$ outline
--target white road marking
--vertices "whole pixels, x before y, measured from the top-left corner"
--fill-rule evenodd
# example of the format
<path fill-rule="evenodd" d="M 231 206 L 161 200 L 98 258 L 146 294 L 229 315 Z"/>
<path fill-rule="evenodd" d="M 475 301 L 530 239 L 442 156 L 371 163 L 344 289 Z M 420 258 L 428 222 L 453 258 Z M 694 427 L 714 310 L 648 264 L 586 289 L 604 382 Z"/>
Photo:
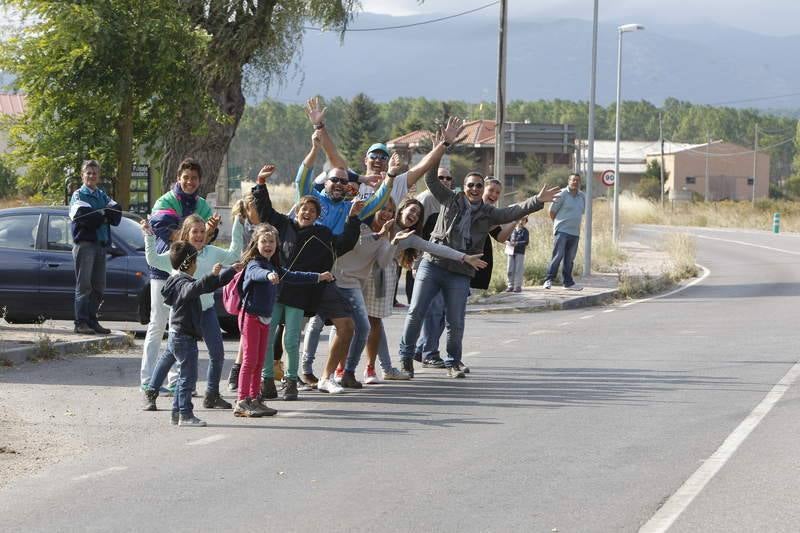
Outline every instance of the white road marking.
<path fill-rule="evenodd" d="M 462 354 L 462 358 L 464 357 L 475 356 L 480 354 L 482 352 L 478 351 L 475 351 L 471 352 L 467 352 L 469 353 Z"/>
<path fill-rule="evenodd" d="M 533 336 L 543 334 L 547 331 L 544 330 L 536 330 L 528 333 L 529 336 Z"/>
<path fill-rule="evenodd" d="M 581 320 L 584 320 L 593 318 L 595 315 L 593 314 L 589 314 L 591 315 L 585 315 L 580 317 Z"/>
<path fill-rule="evenodd" d="M 631 301 L 622 305 L 621 307 L 629 307 L 633 305 L 639 304 L 667 297 L 687 289 L 705 280 L 710 275 L 711 271 L 703 265 L 697 264 L 703 271 L 703 273 L 700 277 L 685 285 L 666 293 L 643 299 Z"/>
<path fill-rule="evenodd" d="M 615 311 L 617 309 L 606 309 L 608 310 L 604 310 L 601 312 L 606 313 L 611 313 Z"/>
<path fill-rule="evenodd" d="M 223 440 L 227 438 L 227 435 L 223 434 L 217 434 L 202 438 L 194 441 L 190 441 L 185 444 L 188 446 L 200 446 L 209 444 Z"/>
<path fill-rule="evenodd" d="M 126 466 L 113 466 L 105 469 L 90 473 L 79 476 L 73 478 L 73 481 L 81 481 L 103 477 L 113 473 L 123 471 L 129 468 Z"/>
<path fill-rule="evenodd" d="M 509 344 L 517 341 L 519 339 L 508 339 L 504 341 L 503 340 L 502 344 Z"/>
<path fill-rule="evenodd" d="M 758 248 L 795 255 L 800 255 L 799 251 L 786 250 L 769 246 L 756 244 L 738 240 L 719 238 L 721 237 L 715 237 L 694 233 L 688 233 L 692 236 L 698 238 L 723 242 Z M 637 228 L 637 231 L 641 231 L 659 233 L 664 233 L 657 230 Z"/>
<path fill-rule="evenodd" d="M 722 444 L 684 483 L 638 532 L 642 533 L 659 533 L 667 531 L 693 500 L 736 452 L 738 448 L 771 410 L 800 376 L 800 362 L 796 362 L 762 400 L 725 440 Z"/>
<path fill-rule="evenodd" d="M 571 324 L 571 322 L 564 322 L 557 325 L 560 327 L 562 327 L 567 326 Z"/>

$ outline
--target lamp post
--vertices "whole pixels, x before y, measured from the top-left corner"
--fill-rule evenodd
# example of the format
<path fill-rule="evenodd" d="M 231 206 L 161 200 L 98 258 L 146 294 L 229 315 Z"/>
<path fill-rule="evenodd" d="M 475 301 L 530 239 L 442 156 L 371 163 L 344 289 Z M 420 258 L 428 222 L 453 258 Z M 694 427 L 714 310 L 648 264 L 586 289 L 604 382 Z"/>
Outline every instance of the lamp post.
<path fill-rule="evenodd" d="M 622 41 L 623 33 L 643 30 L 645 26 L 638 24 L 626 24 L 618 27 L 618 46 L 617 69 L 616 108 L 615 149 L 613 202 L 612 241 L 616 244 L 619 237 L 619 184 L 620 180 L 619 165 L 620 137 L 621 97 L 621 83 Z"/>
<path fill-rule="evenodd" d="M 598 16 L 598 0 L 594 0 L 593 17 L 592 53 L 590 84 L 590 96 L 588 120 L 588 137 L 586 171 L 584 178 L 586 183 L 586 195 L 587 201 L 585 209 L 584 267 L 583 269 L 584 275 L 591 275 L 592 269 L 592 230 L 593 216 L 592 212 L 594 169 L 595 120 L 596 82 L 597 44 Z"/>

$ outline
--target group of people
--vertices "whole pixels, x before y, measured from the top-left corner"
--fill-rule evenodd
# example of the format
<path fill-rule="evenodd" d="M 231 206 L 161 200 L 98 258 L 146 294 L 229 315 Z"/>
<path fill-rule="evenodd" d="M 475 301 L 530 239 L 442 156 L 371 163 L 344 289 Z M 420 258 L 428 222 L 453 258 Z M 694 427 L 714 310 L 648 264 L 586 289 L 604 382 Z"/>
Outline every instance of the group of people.
<path fill-rule="evenodd" d="M 332 394 L 363 387 L 355 375 L 364 351 L 367 357 L 362 383 L 378 383 L 378 366 L 383 380 L 408 380 L 414 378 L 415 360 L 427 367 L 443 368 L 449 378 L 463 378 L 468 371 L 461 359 L 467 298 L 471 288 L 487 288 L 492 274 L 492 246 L 488 238 L 509 243 L 509 290 L 520 290 L 527 240 L 526 217 L 552 200 L 551 217 L 577 212 L 579 199 L 571 188 L 543 187 L 538 194 L 509 207 L 496 207 L 503 187 L 500 181 L 473 171 L 467 174 L 459 191 L 449 170 L 440 165 L 441 157 L 458 141 L 464 124 L 455 116 L 436 134 L 431 151 L 404 173 L 399 157 L 380 143 L 372 144 L 364 157 L 364 175 L 352 170 L 338 151 L 327 130 L 324 110 L 315 98 L 307 103 L 307 113 L 313 128 L 309 151 L 296 171 L 296 203 L 289 213 L 278 212 L 271 202 L 268 183 L 276 168 L 266 164 L 259 173 L 256 186 L 234 208 L 230 246 L 224 249 L 213 244 L 221 220 L 198 194 L 202 171 L 196 160 L 182 161 L 174 187 L 155 203 L 150 218 L 142 223 L 147 261 L 151 268 L 151 313 L 144 345 L 140 376 L 145 410 L 155 410 L 158 396 L 173 394 L 172 423 L 181 426 L 205 426 L 194 414 L 192 399 L 197 379 L 198 339 L 207 343 L 209 361 L 203 407 L 211 409 L 233 409 L 234 416 L 259 417 L 277 413 L 263 402 L 280 396 L 274 378 L 282 378 L 282 399 L 297 400 L 299 391 L 315 389 Z M 239 352 L 231 370 L 228 387 L 238 393 L 234 406 L 223 399 L 219 389 L 224 358 L 222 337 L 214 306 L 214 290 L 227 285 L 226 294 L 235 294 L 241 338 Z M 115 223 L 107 208 L 112 200 L 100 194 L 84 171 L 84 190 L 76 202 L 73 226 L 81 226 L 102 216 L 95 228 Z M 87 294 L 82 289 L 88 275 L 78 267 L 81 243 L 73 229 L 76 245 L 76 327 L 98 329 L 95 302 L 103 289 Z M 414 274 L 405 279 L 410 301 L 401 337 L 390 344 L 382 321 L 392 314 L 397 280 L 401 267 Z M 578 239 L 570 239 L 572 226 L 557 227 L 553 263 L 563 260 L 565 285 L 574 284 L 566 269 L 571 266 Z M 320 331 L 331 324 L 327 358 L 316 377 L 313 367 Z M 327 158 L 331 169 L 315 179 L 313 169 L 321 151 Z M 414 199 L 409 193 L 423 177 L 428 190 Z M 96 245 L 102 247 L 108 234 L 96 229 Z M 446 329 L 446 348 L 441 358 L 438 340 Z M 390 346 L 398 346 L 395 368 Z M 305 336 L 301 370 L 300 337 Z M 286 368 L 272 362 L 285 356 Z M 168 340 L 161 350 L 163 334 L 168 327 Z M 347 194 L 349 188 L 358 188 L 355 197 Z"/>

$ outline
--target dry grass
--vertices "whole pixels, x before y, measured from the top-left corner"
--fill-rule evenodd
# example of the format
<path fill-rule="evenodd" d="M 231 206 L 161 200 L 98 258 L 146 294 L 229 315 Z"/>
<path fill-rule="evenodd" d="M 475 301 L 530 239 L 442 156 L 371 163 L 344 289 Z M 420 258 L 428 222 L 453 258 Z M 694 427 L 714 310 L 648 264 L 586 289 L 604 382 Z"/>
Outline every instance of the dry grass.
<path fill-rule="evenodd" d="M 769 200 L 757 201 L 754 207 L 751 202 L 735 202 L 731 201 L 715 202 L 695 202 L 667 204 L 663 211 L 657 203 L 625 193 L 620 198 L 620 215 L 623 231 L 626 225 L 639 224 L 655 224 L 683 226 L 756 229 L 772 231 L 773 214 L 777 212 L 781 214 L 781 231 L 800 232 L 800 202 Z"/>
<path fill-rule="evenodd" d="M 537 285 L 543 282 L 552 253 L 553 239 L 553 226 L 546 209 L 530 216 L 527 227 L 530 234 L 530 243 L 525 255 L 525 270 L 523 286 Z M 593 206 L 592 243 L 592 270 L 598 272 L 612 272 L 625 261 L 625 255 L 611 241 L 611 214 L 608 204 L 603 200 L 596 200 Z M 505 253 L 505 245 L 493 242 L 493 255 L 494 262 L 492 276 L 488 293 L 502 292 L 507 287 L 507 257 Z M 574 265 L 574 275 L 579 276 L 583 274 L 584 251 L 581 239 Z"/>

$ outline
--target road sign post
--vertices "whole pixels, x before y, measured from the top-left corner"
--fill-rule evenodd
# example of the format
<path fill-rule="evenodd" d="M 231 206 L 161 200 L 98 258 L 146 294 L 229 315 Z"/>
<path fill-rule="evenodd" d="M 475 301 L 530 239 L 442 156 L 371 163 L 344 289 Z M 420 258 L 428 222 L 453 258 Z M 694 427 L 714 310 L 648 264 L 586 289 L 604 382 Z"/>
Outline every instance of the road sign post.
<path fill-rule="evenodd" d="M 601 178 L 602 183 L 606 186 L 609 187 L 613 186 L 615 181 L 615 175 L 613 170 L 607 170 L 602 173 Z"/>

